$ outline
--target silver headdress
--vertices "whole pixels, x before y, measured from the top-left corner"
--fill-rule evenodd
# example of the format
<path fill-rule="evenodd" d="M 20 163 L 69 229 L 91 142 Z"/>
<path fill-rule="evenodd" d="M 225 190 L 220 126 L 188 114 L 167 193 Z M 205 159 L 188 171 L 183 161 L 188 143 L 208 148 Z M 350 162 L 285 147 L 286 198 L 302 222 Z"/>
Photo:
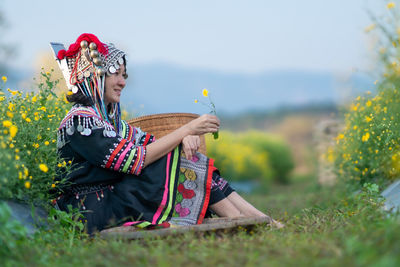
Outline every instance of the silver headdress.
<path fill-rule="evenodd" d="M 119 103 L 113 103 L 109 111 L 104 103 L 105 81 L 105 76 L 113 74 L 120 68 L 120 65 L 125 63 L 125 53 L 117 48 L 112 44 L 103 44 L 95 35 L 85 33 L 78 37 L 77 41 L 69 46 L 67 51 L 62 43 L 50 43 L 60 68 L 66 81 L 69 90 L 74 94 L 80 92 L 91 99 L 93 103 L 92 106 L 103 119 L 114 125 L 115 130 L 119 132 L 121 123 L 120 120 L 120 108 Z M 110 111 L 113 116 L 107 114 Z"/>

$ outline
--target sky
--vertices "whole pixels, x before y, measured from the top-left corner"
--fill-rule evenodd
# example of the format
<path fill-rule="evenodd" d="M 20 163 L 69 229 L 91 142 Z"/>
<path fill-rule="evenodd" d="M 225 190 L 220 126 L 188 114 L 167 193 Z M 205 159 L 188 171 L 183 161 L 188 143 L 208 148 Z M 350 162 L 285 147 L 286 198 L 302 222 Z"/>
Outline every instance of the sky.
<path fill-rule="evenodd" d="M 194 1 L 188 0 L 104 1 L 100 0 L 92 1 L 53 1 L 3 0 L 1 8 L 8 22 L 8 28 L 3 38 L 16 46 L 18 56 L 10 62 L 11 66 L 23 69 L 32 69 L 39 53 L 49 50 L 49 41 L 55 41 L 70 44 L 83 32 L 95 33 L 103 42 L 112 42 L 127 52 L 129 61 L 137 64 L 157 62 L 229 73 L 258 73 L 271 70 L 283 70 L 290 69 L 310 71 L 346 72 L 365 68 L 368 64 L 368 39 L 363 29 L 371 23 L 366 10 L 384 10 L 385 1 L 349 0 L 287 0 L 283 1 L 269 0 L 210 0 Z"/>

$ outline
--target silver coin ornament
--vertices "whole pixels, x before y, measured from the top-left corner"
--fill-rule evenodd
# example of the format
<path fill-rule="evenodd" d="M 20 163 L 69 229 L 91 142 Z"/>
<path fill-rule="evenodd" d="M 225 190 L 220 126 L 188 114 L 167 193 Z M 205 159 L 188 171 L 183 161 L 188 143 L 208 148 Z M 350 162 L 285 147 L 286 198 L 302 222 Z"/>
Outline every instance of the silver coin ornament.
<path fill-rule="evenodd" d="M 82 133 L 82 135 L 89 136 L 91 133 L 91 129 L 87 128 L 85 128 Z"/>
<path fill-rule="evenodd" d="M 87 69 L 84 73 L 84 77 L 89 78 L 90 76 L 90 71 L 88 70 Z"/>
<path fill-rule="evenodd" d="M 110 66 L 109 68 L 109 72 L 112 74 L 114 74 L 116 72 L 116 68 L 114 66 Z"/>
<path fill-rule="evenodd" d="M 84 76 L 82 72 L 80 72 L 77 77 L 79 79 L 77 80 L 82 80 Z"/>
<path fill-rule="evenodd" d="M 72 126 L 66 129 L 66 133 L 69 135 L 73 135 L 74 131 L 74 127 L 72 124 Z"/>
<path fill-rule="evenodd" d="M 121 56 L 118 60 L 119 65 L 122 65 L 124 62 L 124 60 Z"/>
<path fill-rule="evenodd" d="M 114 65 L 114 66 L 117 71 L 120 67 L 120 65 L 116 62 Z"/>
<path fill-rule="evenodd" d="M 82 125 L 78 125 L 77 128 L 78 133 L 79 132 L 83 132 L 83 126 Z"/>

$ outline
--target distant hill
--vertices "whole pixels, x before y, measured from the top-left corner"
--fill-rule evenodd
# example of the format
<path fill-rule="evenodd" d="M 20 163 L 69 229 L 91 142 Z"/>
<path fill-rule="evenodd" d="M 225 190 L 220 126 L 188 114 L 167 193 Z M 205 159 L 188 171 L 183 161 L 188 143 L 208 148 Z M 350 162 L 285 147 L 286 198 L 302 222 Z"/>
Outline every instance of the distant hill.
<path fill-rule="evenodd" d="M 136 64 L 132 68 L 128 66 L 129 78 L 128 86 L 124 93 L 125 97 L 123 104 L 141 114 L 169 112 L 186 112 L 205 113 L 209 110 L 202 105 L 194 104 L 194 99 L 206 100 L 201 96 L 201 90 L 206 87 L 210 92 L 219 113 L 235 114 L 250 110 L 257 111 L 273 110 L 282 106 L 301 106 L 318 103 L 337 103 L 362 91 L 372 90 L 373 82 L 368 76 L 357 73 L 344 79 L 339 79 L 334 74 L 322 72 L 321 73 L 300 71 L 272 71 L 256 74 L 235 74 L 181 67 L 167 64 Z"/>
<path fill-rule="evenodd" d="M 123 93 L 122 103 L 125 108 L 137 115 L 141 115 L 168 112 L 182 112 L 205 113 L 209 112 L 208 108 L 193 102 L 197 99 L 205 101 L 201 94 L 202 88 L 207 88 L 217 108 L 218 114 L 237 114 L 250 111 L 259 112 L 271 111 L 283 107 L 317 105 L 323 103 L 338 103 L 349 97 L 353 97 L 361 91 L 372 90 L 373 82 L 368 76 L 357 73 L 345 78 L 339 78 L 332 73 L 324 72 L 312 72 L 288 70 L 278 71 L 270 71 L 256 74 L 232 73 L 226 73 L 202 69 L 191 68 L 162 63 L 146 64 L 131 64 L 127 67 L 129 76 L 126 88 Z M 15 89 L 31 89 L 32 77 L 36 74 L 29 70 L 9 70 L 9 80 L 6 86 Z"/>

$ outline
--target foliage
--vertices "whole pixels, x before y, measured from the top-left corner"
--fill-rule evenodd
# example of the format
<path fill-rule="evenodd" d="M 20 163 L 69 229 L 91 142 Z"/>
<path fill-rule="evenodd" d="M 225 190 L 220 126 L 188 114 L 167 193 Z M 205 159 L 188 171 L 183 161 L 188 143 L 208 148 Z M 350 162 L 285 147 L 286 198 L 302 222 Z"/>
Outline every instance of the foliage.
<path fill-rule="evenodd" d="M 204 235 L 196 235 L 191 233 L 169 237 L 128 241 L 113 239 L 105 240 L 95 236 L 90 239 L 84 236 L 77 236 L 71 244 L 68 234 L 63 233 L 61 227 L 50 230 L 43 230 L 33 237 L 17 243 L 13 253 L 2 257 L 2 265 L 7 266 L 69 266 L 73 265 L 88 266 L 128 265 L 187 266 L 211 265 L 222 266 L 363 266 L 367 265 L 380 266 L 398 266 L 400 262 L 398 255 L 400 248 L 399 240 L 400 234 L 398 218 L 389 216 L 381 210 L 381 202 L 376 185 L 368 184 L 357 194 L 350 194 L 340 185 L 334 188 L 320 188 L 315 186 L 315 181 L 310 176 L 295 180 L 287 186 L 274 185 L 270 194 L 245 196 L 258 208 L 269 213 L 275 218 L 285 223 L 286 227 L 280 230 L 261 225 L 249 231 L 241 228 L 235 233 L 224 233 Z"/>
<path fill-rule="evenodd" d="M 16 199 L 28 202 L 48 202 L 49 198 L 49 190 L 55 187 L 59 181 L 54 180 L 57 175 L 55 166 L 60 167 L 59 172 L 61 169 L 68 170 L 69 163 L 61 162 L 57 154 L 56 143 L 56 134 L 59 123 L 69 109 L 65 97 L 57 97 L 52 91 L 58 81 L 52 81 L 50 72 L 41 72 L 42 78 L 39 84 L 39 90 L 37 93 L 31 92 L 24 95 L 20 92 L 7 89 L 8 94 L 0 91 L 0 172 L 0 198 L 7 199 Z M 7 79 L 3 76 L 3 82 L 5 83 Z"/>
<path fill-rule="evenodd" d="M 273 179 L 283 182 L 287 181 L 287 176 L 293 167 L 293 160 L 288 146 L 280 139 L 274 136 L 266 134 L 261 132 L 253 131 L 238 134 L 234 134 L 230 132 L 222 131 L 218 141 L 207 138 L 207 153 L 210 157 L 215 159 L 216 166 L 220 169 L 222 175 L 230 180 L 238 181 L 249 180 L 257 180 L 263 182 L 267 182 Z"/>
<path fill-rule="evenodd" d="M 368 32 L 375 28 L 380 38 L 379 56 L 383 72 L 379 81 L 375 82 L 377 86 L 377 95 L 368 93 L 355 99 L 349 108 L 345 117 L 345 128 L 337 137 L 337 145 L 334 153 L 335 163 L 339 176 L 362 185 L 366 182 L 387 183 L 399 176 L 400 172 L 400 69 L 399 61 L 400 57 L 399 41 L 400 37 L 400 19 L 396 5 L 392 2 L 387 4 L 389 20 L 376 20 L 376 24 L 369 27 Z"/>

